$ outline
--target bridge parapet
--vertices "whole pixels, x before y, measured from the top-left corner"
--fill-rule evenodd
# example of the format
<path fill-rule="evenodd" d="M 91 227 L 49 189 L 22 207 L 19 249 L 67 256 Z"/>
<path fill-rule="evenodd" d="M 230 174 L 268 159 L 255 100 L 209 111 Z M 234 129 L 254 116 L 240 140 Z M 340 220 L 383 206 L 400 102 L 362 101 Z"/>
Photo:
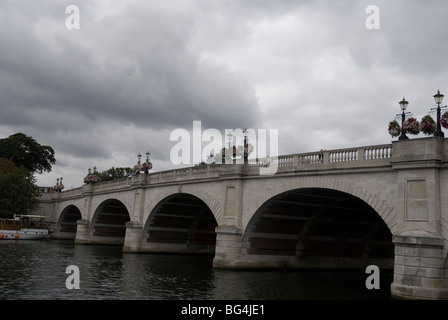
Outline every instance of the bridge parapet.
<path fill-rule="evenodd" d="M 66 199 L 75 197 L 79 197 L 86 193 L 98 193 L 115 192 L 137 187 L 148 186 L 173 182 L 179 182 L 191 180 L 197 181 L 202 179 L 219 178 L 219 172 L 220 166 L 216 165 L 210 165 L 208 166 L 200 166 L 156 172 L 147 174 L 139 174 L 132 177 L 108 181 L 98 182 L 94 184 L 87 184 L 77 188 L 56 193 L 48 194 L 50 198 Z"/>
<path fill-rule="evenodd" d="M 157 183 L 170 181 L 175 180 L 175 181 L 184 180 L 189 180 L 193 178 L 200 179 L 206 177 L 218 177 L 219 165 L 201 165 L 199 166 L 182 168 L 159 172 L 148 174 L 149 179 L 148 184 Z"/>
<path fill-rule="evenodd" d="M 285 155 L 253 161 L 250 161 L 244 171 L 241 165 L 209 165 L 189 167 L 145 174 L 140 174 L 130 178 L 126 178 L 86 185 L 59 193 L 53 193 L 51 197 L 61 199 L 67 199 L 81 196 L 85 193 L 95 193 L 114 192 L 132 188 L 138 186 L 147 186 L 170 183 L 183 182 L 192 180 L 196 181 L 204 179 L 219 179 L 223 175 L 231 173 L 246 174 L 252 175 L 262 168 L 270 165 L 276 167 L 278 173 L 282 173 L 292 171 L 302 171 L 336 169 L 386 166 L 390 165 L 390 160 L 392 156 L 392 144 L 382 144 L 384 145 L 366 146 L 362 147 L 330 150 L 321 150 L 316 152 Z"/>
<path fill-rule="evenodd" d="M 97 183 L 93 186 L 95 192 L 103 192 L 113 190 L 118 190 L 130 188 L 133 183 L 134 178 L 122 178 L 124 179 L 120 179 L 108 181 Z"/>
<path fill-rule="evenodd" d="M 367 146 L 355 148 L 328 150 L 321 150 L 316 152 L 295 154 L 286 155 L 254 161 L 249 161 L 248 170 L 253 171 L 270 165 L 275 166 L 281 171 L 286 171 L 291 170 L 296 171 L 319 170 L 342 168 L 369 167 L 385 165 L 389 165 L 392 154 L 392 144 L 382 144 L 384 145 Z"/>

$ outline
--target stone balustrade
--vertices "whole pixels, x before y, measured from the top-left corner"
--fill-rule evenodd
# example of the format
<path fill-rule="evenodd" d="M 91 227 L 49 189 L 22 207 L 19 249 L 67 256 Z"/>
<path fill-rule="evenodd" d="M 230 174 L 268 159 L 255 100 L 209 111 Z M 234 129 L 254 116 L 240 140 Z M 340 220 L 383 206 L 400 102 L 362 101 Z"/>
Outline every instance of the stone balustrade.
<path fill-rule="evenodd" d="M 326 169 L 348 167 L 346 168 L 367 167 L 382 165 L 389 165 L 389 160 L 392 156 L 392 144 L 380 145 L 355 148 L 329 150 L 323 150 L 316 152 L 287 155 L 283 155 L 278 157 L 267 158 L 256 161 L 249 161 L 249 170 L 255 170 L 261 167 L 270 165 L 275 166 L 282 172 L 290 170 L 296 171 L 315 170 L 324 170 Z"/>
<path fill-rule="evenodd" d="M 278 173 L 283 173 L 293 171 L 323 170 L 335 168 L 339 169 L 344 168 L 357 168 L 388 165 L 392 154 L 392 144 L 384 144 L 386 145 L 367 146 L 363 147 L 331 150 L 321 150 L 316 152 L 284 155 L 281 156 L 254 160 L 249 160 L 246 169 L 240 172 L 248 174 L 256 174 L 259 169 L 270 165 L 276 167 Z M 213 164 L 211 165 L 203 165 L 150 173 L 148 174 L 140 174 L 133 177 L 95 183 L 57 193 L 52 194 L 52 197 L 63 198 L 69 198 L 76 197 L 86 192 L 93 192 L 98 193 L 122 190 L 127 189 L 139 184 L 150 185 L 192 180 L 209 179 L 219 179 L 220 175 L 223 171 L 232 171 L 236 167 L 233 165 L 227 165 Z M 48 198 L 49 195 L 44 194 L 44 198 Z"/>

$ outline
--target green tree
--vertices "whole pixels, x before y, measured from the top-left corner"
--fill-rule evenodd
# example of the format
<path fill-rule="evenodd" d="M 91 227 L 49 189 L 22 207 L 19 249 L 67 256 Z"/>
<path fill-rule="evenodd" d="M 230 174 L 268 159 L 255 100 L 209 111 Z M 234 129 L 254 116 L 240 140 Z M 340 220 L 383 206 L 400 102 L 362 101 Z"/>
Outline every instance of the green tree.
<path fill-rule="evenodd" d="M 11 173 L 17 169 L 17 168 L 15 164 L 12 160 L 4 158 L 0 158 L 0 174 L 6 174 Z"/>
<path fill-rule="evenodd" d="M 0 216 L 9 218 L 16 214 L 27 214 L 36 209 L 39 203 L 39 188 L 35 185 L 36 181 L 34 174 L 36 173 L 50 172 L 54 163 L 56 162 L 53 148 L 40 144 L 31 137 L 21 133 L 17 133 L 0 140 Z"/>
<path fill-rule="evenodd" d="M 129 167 L 119 167 L 115 168 L 113 167 L 109 169 L 108 170 L 97 173 L 98 177 L 100 181 L 106 181 L 125 178 L 131 177 L 133 174 L 133 169 Z"/>
<path fill-rule="evenodd" d="M 50 172 L 53 164 L 55 164 L 54 150 L 49 146 L 41 145 L 33 138 L 22 133 L 17 133 L 7 137 L 9 138 L 0 139 L 0 158 L 6 158 L 12 160 L 18 168 L 22 166 L 31 173 L 36 173 Z"/>
<path fill-rule="evenodd" d="M 10 218 L 15 214 L 27 214 L 37 208 L 39 199 L 39 192 L 38 188 L 35 184 L 35 179 L 32 173 L 22 166 L 18 168 L 10 159 L 0 159 L 0 217 L 6 218 Z"/>

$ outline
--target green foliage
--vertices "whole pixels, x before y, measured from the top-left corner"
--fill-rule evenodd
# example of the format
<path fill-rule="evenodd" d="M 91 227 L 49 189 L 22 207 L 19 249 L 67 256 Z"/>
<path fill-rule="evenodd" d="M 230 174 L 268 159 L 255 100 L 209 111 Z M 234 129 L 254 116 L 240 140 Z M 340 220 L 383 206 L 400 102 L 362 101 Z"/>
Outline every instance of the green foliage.
<path fill-rule="evenodd" d="M 32 173 L 36 172 L 40 174 L 44 172 L 50 172 L 53 164 L 55 164 L 54 150 L 49 146 L 41 145 L 35 140 L 33 138 L 22 133 L 16 133 L 4 139 L 0 139 L 0 158 L 6 158 L 11 160 L 15 163 L 17 167 L 23 166 L 27 170 Z"/>
<path fill-rule="evenodd" d="M 100 181 L 108 181 L 118 179 L 127 178 L 132 177 L 133 173 L 133 169 L 129 167 L 121 167 L 115 168 L 113 167 L 109 169 L 108 170 L 97 173 L 97 175 Z"/>
<path fill-rule="evenodd" d="M 38 203 L 39 191 L 37 186 L 35 184 L 35 179 L 32 173 L 22 166 L 21 167 L 17 167 L 12 171 L 8 172 L 0 171 L 0 217 L 6 218 L 10 218 L 15 214 L 28 214 L 38 207 Z"/>
<path fill-rule="evenodd" d="M 12 160 L 4 158 L 0 158 L 0 174 L 7 174 L 12 172 L 16 170 L 17 168 L 15 164 Z"/>
<path fill-rule="evenodd" d="M 39 203 L 39 188 L 35 185 L 36 181 L 34 177 L 34 173 L 50 172 L 53 165 L 56 161 L 54 157 L 54 151 L 51 147 L 40 144 L 31 137 L 21 133 L 17 133 L 0 140 L 0 217 L 10 218 L 15 214 L 28 214 L 37 208 Z"/>

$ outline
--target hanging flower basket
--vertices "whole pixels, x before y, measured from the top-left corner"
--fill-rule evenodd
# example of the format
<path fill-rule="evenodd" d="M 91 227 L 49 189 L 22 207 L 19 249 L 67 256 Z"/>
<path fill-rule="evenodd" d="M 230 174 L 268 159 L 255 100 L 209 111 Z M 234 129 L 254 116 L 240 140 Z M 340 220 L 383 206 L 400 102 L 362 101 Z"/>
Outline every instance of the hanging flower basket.
<path fill-rule="evenodd" d="M 142 172 L 143 171 L 144 173 L 148 173 L 148 171 L 152 169 L 153 166 L 151 162 L 143 162 L 145 163 L 135 165 L 134 168 L 134 174 L 138 174 Z"/>
<path fill-rule="evenodd" d="M 420 132 L 420 124 L 413 116 L 405 121 L 403 125 L 405 132 L 414 135 L 418 135 Z"/>
<path fill-rule="evenodd" d="M 151 168 L 153 167 L 151 162 L 144 162 L 142 165 L 142 166 L 141 170 L 145 172 L 146 174 L 149 170 L 153 169 Z"/>
<path fill-rule="evenodd" d="M 87 175 L 84 179 L 84 183 L 89 184 L 93 184 L 97 182 L 98 182 L 98 178 L 96 174 L 91 174 Z"/>
<path fill-rule="evenodd" d="M 423 117 L 420 123 L 420 129 L 425 135 L 429 135 L 433 134 L 436 130 L 436 123 L 432 117 L 428 115 L 427 115 Z"/>
<path fill-rule="evenodd" d="M 448 129 L 448 111 L 445 111 L 442 115 L 440 121 L 443 128 Z"/>
<path fill-rule="evenodd" d="M 64 189 L 64 185 L 61 183 L 56 185 L 53 187 L 54 192 L 55 191 L 56 192 L 60 192 Z"/>
<path fill-rule="evenodd" d="M 401 128 L 397 121 L 395 120 L 391 121 L 390 122 L 388 128 L 389 134 L 393 137 L 397 137 L 399 136 L 401 132 Z"/>
<path fill-rule="evenodd" d="M 97 172 L 96 167 L 93 168 L 93 174 L 91 168 L 88 169 L 88 173 L 86 177 L 84 179 L 84 183 L 89 184 L 93 184 L 97 182 L 99 182 L 100 179 Z"/>
<path fill-rule="evenodd" d="M 253 152 L 254 148 L 252 144 L 245 144 L 244 149 L 242 145 L 238 146 L 233 146 L 233 157 L 242 156 L 243 156 L 243 153 L 245 158 L 246 158 Z"/>

